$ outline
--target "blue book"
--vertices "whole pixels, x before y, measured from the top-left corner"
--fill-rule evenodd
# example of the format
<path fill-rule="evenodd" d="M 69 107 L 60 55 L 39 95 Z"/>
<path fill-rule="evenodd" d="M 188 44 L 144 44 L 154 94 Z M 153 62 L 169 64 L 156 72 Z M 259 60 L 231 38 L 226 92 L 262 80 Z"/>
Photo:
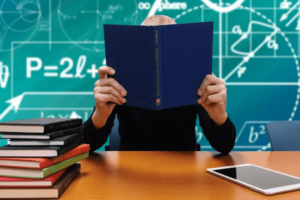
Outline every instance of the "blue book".
<path fill-rule="evenodd" d="M 114 77 L 127 91 L 126 102 L 124 105 L 154 110 L 158 110 L 189 105 L 196 105 L 198 97 L 197 91 L 206 75 L 212 73 L 212 53 L 213 31 L 213 22 L 200 22 L 198 23 L 179 24 L 150 26 L 124 25 L 104 25 L 104 30 L 106 57 L 107 66 L 113 67 L 116 71 L 115 75 L 107 77 Z"/>

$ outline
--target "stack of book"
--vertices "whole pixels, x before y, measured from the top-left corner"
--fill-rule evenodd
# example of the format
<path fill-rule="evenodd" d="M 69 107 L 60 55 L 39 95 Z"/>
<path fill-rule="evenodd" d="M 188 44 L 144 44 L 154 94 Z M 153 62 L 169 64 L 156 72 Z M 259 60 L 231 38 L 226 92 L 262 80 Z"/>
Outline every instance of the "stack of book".
<path fill-rule="evenodd" d="M 88 157 L 90 148 L 88 144 L 83 144 L 82 119 L 41 118 L 32 119 L 22 120 L 0 123 L 0 132 L 3 139 L 9 139 L 8 145 L 0 147 L 0 198 L 59 198 L 68 186 L 80 171 L 80 164 L 77 162 Z"/>

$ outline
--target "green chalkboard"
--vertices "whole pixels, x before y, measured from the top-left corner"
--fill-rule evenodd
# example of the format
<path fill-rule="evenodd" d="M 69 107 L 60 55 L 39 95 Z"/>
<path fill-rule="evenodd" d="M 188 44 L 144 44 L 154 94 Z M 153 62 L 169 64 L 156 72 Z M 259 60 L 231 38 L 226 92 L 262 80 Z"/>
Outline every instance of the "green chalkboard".
<path fill-rule="evenodd" d="M 300 95 L 300 74 L 299 63 L 300 47 L 299 43 L 300 35 L 300 0 L 187 0 L 183 1 L 161 0 L 142 1 L 138 0 L 87 0 L 83 1 L 65 0 L 0 0 L 0 121 L 41 117 L 80 117 L 85 121 L 91 114 L 94 104 L 93 91 L 94 83 L 98 78 L 97 68 L 105 64 L 105 54 L 103 34 L 103 24 L 129 24 L 139 25 L 149 15 L 167 15 L 175 19 L 176 23 L 184 23 L 204 21 L 214 21 L 213 70 L 214 74 L 225 81 L 227 88 L 227 110 L 230 117 L 236 126 L 237 136 L 235 150 L 270 150 L 269 140 L 266 129 L 266 124 L 271 121 L 288 120 L 299 120 L 298 106 Z M 197 122 L 196 127 L 197 139 L 203 150 L 212 150 Z M 6 144 L 7 140 L 1 140 L 0 145 Z"/>

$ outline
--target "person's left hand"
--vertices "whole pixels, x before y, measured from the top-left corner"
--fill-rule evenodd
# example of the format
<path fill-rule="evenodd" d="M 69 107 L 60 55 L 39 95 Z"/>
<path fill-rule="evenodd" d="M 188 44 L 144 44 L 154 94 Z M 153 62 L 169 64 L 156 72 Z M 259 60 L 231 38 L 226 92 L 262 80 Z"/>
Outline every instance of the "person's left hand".
<path fill-rule="evenodd" d="M 225 85 L 224 81 L 218 78 L 213 74 L 208 74 L 204 79 L 202 83 L 197 92 L 197 94 L 201 97 L 196 102 L 203 106 L 208 113 L 211 119 L 218 125 L 222 125 L 226 120 L 228 116 L 226 110 L 226 104 L 227 92 L 226 94 L 227 89 Z"/>

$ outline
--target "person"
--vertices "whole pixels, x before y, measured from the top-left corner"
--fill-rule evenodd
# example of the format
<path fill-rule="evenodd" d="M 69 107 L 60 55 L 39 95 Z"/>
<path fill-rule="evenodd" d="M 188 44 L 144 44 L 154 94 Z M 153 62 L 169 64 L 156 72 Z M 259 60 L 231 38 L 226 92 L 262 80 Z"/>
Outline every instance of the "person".
<path fill-rule="evenodd" d="M 84 124 L 84 142 L 90 144 L 91 151 L 98 149 L 106 142 L 114 123 L 114 119 L 117 114 L 119 122 L 120 150 L 165 150 L 190 151 L 197 150 L 195 127 L 198 113 L 200 125 L 206 138 L 213 148 L 221 153 L 226 154 L 230 152 L 235 145 L 236 130 L 226 111 L 226 87 L 224 81 L 217 78 L 214 74 L 210 74 L 205 77 L 197 92 L 200 97 L 194 105 L 171 108 L 160 110 L 152 110 L 127 106 L 123 105 L 126 101 L 127 90 L 114 79 L 106 76 L 117 73 L 112 66 L 103 66 L 98 69 L 99 77 L 94 86 L 94 95 L 95 103 L 94 110 L 89 118 Z M 142 24 L 146 26 L 153 25 L 175 24 L 174 20 L 166 16 L 158 15 L 147 17 Z"/>

